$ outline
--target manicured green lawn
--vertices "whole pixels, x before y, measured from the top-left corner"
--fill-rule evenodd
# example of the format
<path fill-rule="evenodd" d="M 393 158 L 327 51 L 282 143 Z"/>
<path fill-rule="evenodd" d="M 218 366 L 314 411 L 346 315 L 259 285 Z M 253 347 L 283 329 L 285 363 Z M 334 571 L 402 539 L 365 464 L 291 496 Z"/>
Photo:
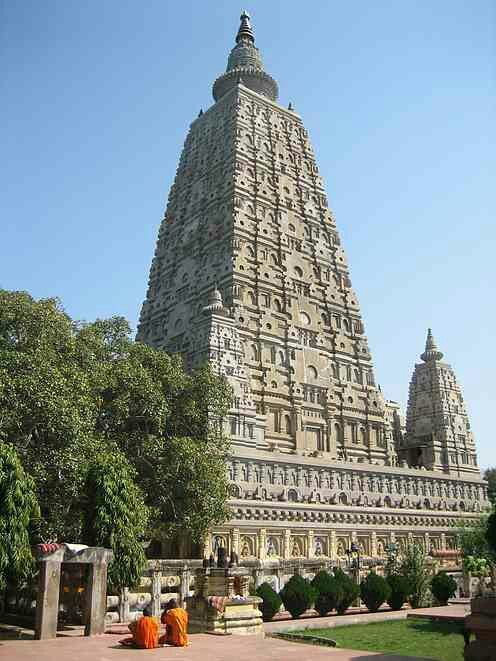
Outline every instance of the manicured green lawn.
<path fill-rule="evenodd" d="M 407 656 L 415 656 L 442 661 L 463 661 L 464 640 L 461 634 L 461 625 L 444 622 L 436 622 L 418 619 L 403 620 L 366 624 L 343 626 L 333 628 L 319 629 L 297 632 L 303 635 L 306 633 L 330 638 L 336 641 L 338 647 L 359 650 L 401 654 Z"/>

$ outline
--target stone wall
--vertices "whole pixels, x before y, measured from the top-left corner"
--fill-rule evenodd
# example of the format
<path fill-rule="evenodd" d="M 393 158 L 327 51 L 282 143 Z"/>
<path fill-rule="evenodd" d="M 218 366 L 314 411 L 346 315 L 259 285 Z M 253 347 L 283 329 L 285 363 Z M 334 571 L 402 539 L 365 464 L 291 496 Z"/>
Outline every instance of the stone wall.
<path fill-rule="evenodd" d="M 139 617 L 146 606 L 151 605 L 153 615 L 158 616 L 169 599 L 176 598 L 180 604 L 185 605 L 186 597 L 191 595 L 195 588 L 195 573 L 202 565 L 202 560 L 150 560 L 143 576 L 139 592 L 133 592 L 126 588 L 120 595 L 107 597 L 107 622 L 112 623 L 126 623 Z M 257 586 L 267 581 L 276 591 L 280 591 L 291 576 L 297 573 L 310 580 L 322 569 L 330 570 L 332 567 L 339 566 L 345 571 L 350 571 L 348 561 L 344 559 L 315 558 L 311 559 L 299 559 L 245 560 L 240 565 L 250 570 L 253 585 Z M 454 576 L 461 588 L 463 584 L 462 572 L 456 561 L 449 559 L 438 559 L 434 561 L 436 567 L 445 569 Z M 384 558 L 362 557 L 361 562 L 361 578 L 373 567 L 379 573 L 383 572 Z"/>

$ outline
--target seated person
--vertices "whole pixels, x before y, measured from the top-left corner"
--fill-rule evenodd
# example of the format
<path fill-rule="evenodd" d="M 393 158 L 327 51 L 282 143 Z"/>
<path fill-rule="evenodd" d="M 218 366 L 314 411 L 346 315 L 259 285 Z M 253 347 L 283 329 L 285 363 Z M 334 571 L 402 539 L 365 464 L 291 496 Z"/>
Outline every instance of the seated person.
<path fill-rule="evenodd" d="M 135 647 L 142 649 L 150 649 L 157 648 L 159 644 L 158 638 L 159 630 L 159 625 L 156 619 L 152 617 L 150 608 L 145 606 L 142 617 L 130 623 L 129 626 L 132 636 L 119 641 L 119 643 L 126 646 Z"/>
<path fill-rule="evenodd" d="M 171 599 L 167 604 L 161 616 L 161 621 L 166 627 L 166 631 L 165 635 L 161 636 L 159 640 L 159 644 L 168 644 L 179 647 L 188 646 L 187 628 L 188 624 L 188 613 L 182 608 L 178 607 L 178 603 L 175 599 Z"/>

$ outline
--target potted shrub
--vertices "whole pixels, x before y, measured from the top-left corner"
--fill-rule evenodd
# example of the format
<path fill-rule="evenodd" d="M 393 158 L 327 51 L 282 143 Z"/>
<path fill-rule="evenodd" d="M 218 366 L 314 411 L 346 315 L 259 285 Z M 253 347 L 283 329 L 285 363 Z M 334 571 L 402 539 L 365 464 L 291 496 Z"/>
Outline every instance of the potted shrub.
<path fill-rule="evenodd" d="M 391 595 L 391 589 L 386 580 L 372 571 L 371 571 L 364 580 L 363 579 L 360 585 L 360 595 L 362 600 L 365 604 L 370 612 L 374 612 L 378 611 L 380 607 Z"/>
<path fill-rule="evenodd" d="M 398 574 L 390 574 L 386 580 L 391 590 L 390 596 L 386 600 L 392 610 L 400 610 L 403 606 L 409 595 L 409 581 L 405 576 Z"/>
<path fill-rule="evenodd" d="M 270 621 L 279 611 L 282 604 L 282 601 L 278 593 L 273 589 L 269 583 L 263 582 L 256 590 L 256 596 L 259 596 L 263 600 L 259 607 L 262 613 L 262 617 L 264 621 Z"/>
<path fill-rule="evenodd" d="M 453 577 L 449 575 L 444 571 L 440 571 L 431 579 L 431 591 L 435 598 L 439 603 L 441 605 L 447 605 L 449 599 L 455 595 L 457 587 L 457 584 Z"/>
<path fill-rule="evenodd" d="M 297 618 L 312 606 L 316 597 L 316 590 L 312 587 L 308 581 L 299 575 L 294 575 L 285 585 L 279 593 L 285 608 L 289 612 L 293 618 Z"/>

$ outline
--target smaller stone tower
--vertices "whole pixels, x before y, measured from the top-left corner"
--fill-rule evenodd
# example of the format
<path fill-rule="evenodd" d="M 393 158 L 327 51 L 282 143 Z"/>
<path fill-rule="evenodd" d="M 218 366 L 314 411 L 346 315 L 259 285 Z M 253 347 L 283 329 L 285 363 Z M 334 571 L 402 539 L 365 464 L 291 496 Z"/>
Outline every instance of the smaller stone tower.
<path fill-rule="evenodd" d="M 443 353 L 438 349 L 430 328 L 428 329 L 425 350 L 420 357 L 423 362 L 415 365 L 410 385 L 406 421 L 406 432 L 401 453 L 403 458 L 411 466 L 439 470 L 449 473 L 479 473 L 474 441 L 462 394 L 452 367 L 443 361 Z"/>

